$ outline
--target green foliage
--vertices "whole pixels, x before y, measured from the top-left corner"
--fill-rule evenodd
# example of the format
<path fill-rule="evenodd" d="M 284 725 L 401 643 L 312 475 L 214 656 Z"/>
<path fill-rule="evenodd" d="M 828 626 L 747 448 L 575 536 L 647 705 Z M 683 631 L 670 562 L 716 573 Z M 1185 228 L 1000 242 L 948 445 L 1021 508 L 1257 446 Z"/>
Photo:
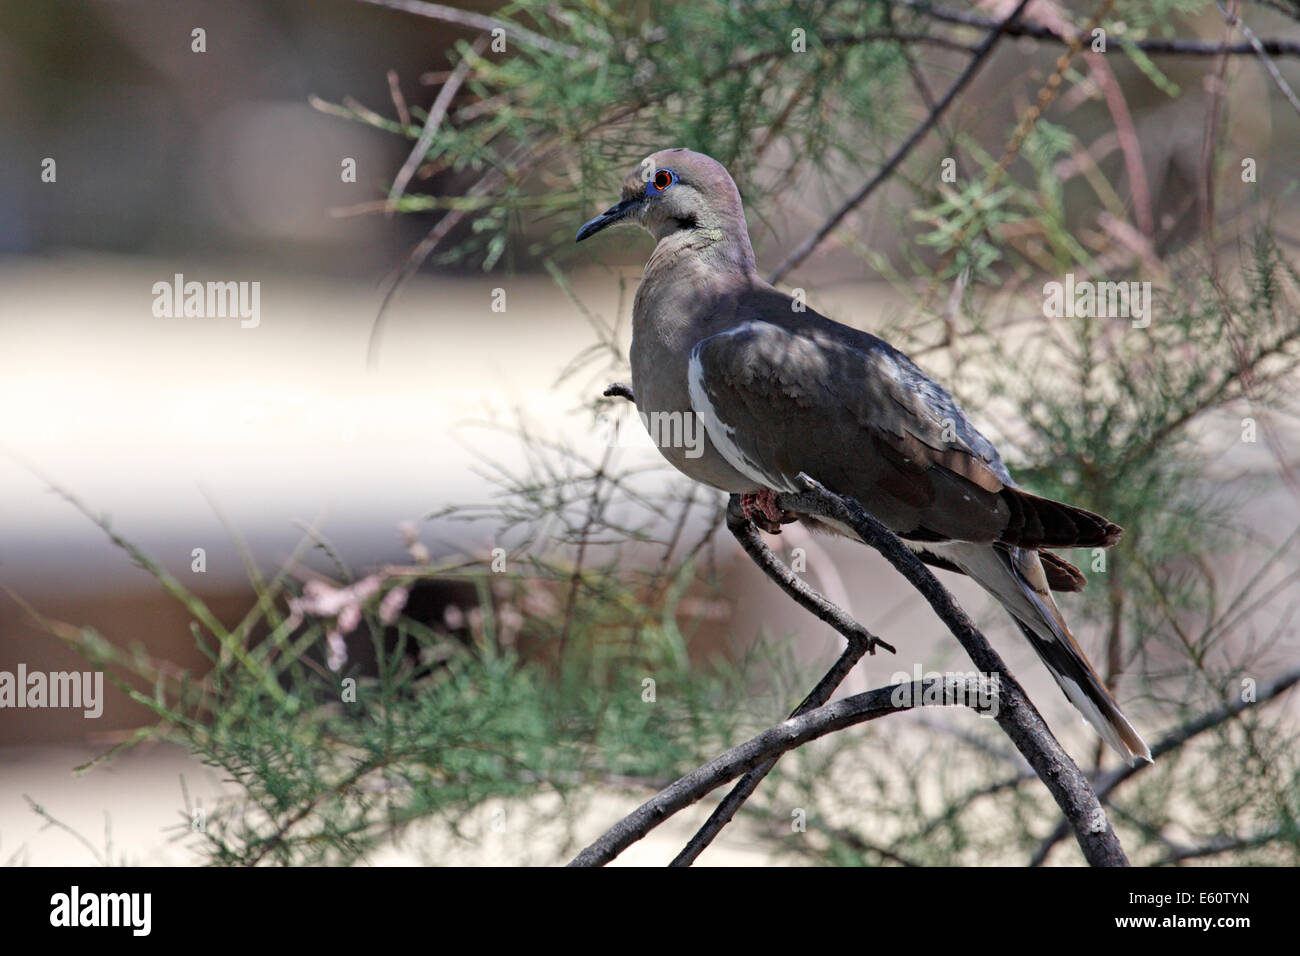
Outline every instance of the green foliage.
<path fill-rule="evenodd" d="M 238 795 L 204 814 L 200 850 L 214 863 L 230 865 L 348 863 L 364 859 L 385 842 L 399 839 L 414 821 L 457 835 L 474 808 L 491 799 L 525 801 L 545 791 L 571 801 L 576 785 L 611 775 L 658 780 L 707 754 L 744 724 L 743 711 L 720 706 L 742 691 L 742 675 L 688 661 L 667 621 L 647 622 L 638 653 L 615 653 L 605 632 L 662 609 L 639 606 L 631 595 L 592 575 L 594 586 L 571 611 L 569 654 L 559 674 L 503 645 L 493 618 L 516 614 L 521 637 L 549 640 L 556 625 L 546 600 L 516 601 L 517 594 L 560 572 L 539 562 L 531 570 L 504 577 L 463 565 L 427 569 L 431 580 L 475 580 L 490 598 L 470 644 L 406 618 L 387 628 L 369 611 L 359 633 L 373 643 L 377 672 L 366 674 L 349 665 L 336 673 L 321 666 L 316 652 L 328 622 L 283 622 L 266 634 L 261 627 L 276 598 L 269 592 L 239 628 L 246 636 L 235 653 L 222 655 L 237 637 L 208 617 L 200 599 L 178 586 L 177 597 L 216 627 L 194 629 L 212 665 L 204 675 L 185 674 L 135 648 L 119 648 L 88 629 L 47 621 L 49 629 L 75 647 L 159 720 L 127 745 L 155 738 L 179 743 L 239 785 Z M 655 701 L 643 700 L 643 679 L 651 673 L 658 687 Z M 179 830 L 190 830 L 194 808 L 188 807 Z M 391 579 L 390 587 L 409 585 L 411 576 Z"/>
<path fill-rule="evenodd" d="M 474 220 L 468 236 L 434 253 L 433 263 L 473 262 L 486 269 L 496 265 L 521 218 L 527 222 L 531 256 L 549 259 L 572 244 L 573 221 L 613 192 L 636 158 L 670 145 L 707 151 L 726 164 L 756 206 L 809 166 L 824 173 L 879 153 L 879 145 L 907 121 L 897 107 L 898 81 L 907 67 L 902 46 L 880 39 L 894 30 L 915 29 L 884 5 L 812 2 L 707 3 L 616 6 L 524 0 L 496 14 L 564 45 L 578 44 L 568 55 L 547 53 L 511 39 L 508 54 L 476 53 L 465 43 L 456 52 L 474 67 L 465 87 L 474 101 L 449 113 L 423 160 L 426 172 L 454 185 L 449 194 L 402 201 L 410 211 L 463 210 Z M 364 108 L 315 103 L 320 109 L 416 140 L 420 133 Z M 467 205 L 462 198 L 474 188 L 469 183 L 489 186 L 484 201 Z M 796 41 L 806 45 L 806 52 L 793 52 Z"/>

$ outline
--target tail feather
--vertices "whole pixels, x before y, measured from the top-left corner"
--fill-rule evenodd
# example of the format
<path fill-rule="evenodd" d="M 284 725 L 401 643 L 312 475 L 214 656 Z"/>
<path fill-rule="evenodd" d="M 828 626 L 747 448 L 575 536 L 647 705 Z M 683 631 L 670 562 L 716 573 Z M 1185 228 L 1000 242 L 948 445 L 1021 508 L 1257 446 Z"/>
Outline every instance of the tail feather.
<path fill-rule="evenodd" d="M 1094 670 L 1072 641 L 1067 646 L 1054 638 L 1045 641 L 1030 627 L 1016 618 L 1017 623 L 1068 699 L 1109 745 L 1133 766 L 1140 760 L 1152 762 L 1150 751 L 1139 734 L 1122 712 Z"/>
<path fill-rule="evenodd" d="M 1150 751 L 1136 730 L 1122 712 L 1080 649 L 1051 596 L 1047 576 L 1037 553 L 1025 548 L 955 542 L 937 546 L 943 557 L 958 565 L 996 598 L 1012 616 L 1066 696 L 1109 745 L 1132 765 L 1141 760 L 1152 761 Z"/>
<path fill-rule="evenodd" d="M 1044 550 L 1038 550 L 1038 556 L 1045 572 L 1051 590 L 1055 591 L 1076 592 L 1081 591 L 1086 587 L 1087 579 L 1079 569 L 1054 553 Z"/>
<path fill-rule="evenodd" d="M 1041 550 L 1038 553 L 1050 590 L 1060 592 L 1080 592 L 1086 587 L 1087 579 L 1079 569 L 1051 551 Z M 932 566 L 960 574 L 965 574 L 963 569 L 951 560 L 939 556 L 925 550 L 925 546 L 909 542 L 921 560 Z"/>
<path fill-rule="evenodd" d="M 1045 547 L 1108 547 L 1114 544 L 1122 534 L 1123 529 L 1101 516 L 1087 510 L 1031 494 L 1013 486 L 1006 486 L 999 495 L 1007 506 L 1009 513 L 1008 524 L 998 539 L 1006 544 L 1035 549 Z"/>

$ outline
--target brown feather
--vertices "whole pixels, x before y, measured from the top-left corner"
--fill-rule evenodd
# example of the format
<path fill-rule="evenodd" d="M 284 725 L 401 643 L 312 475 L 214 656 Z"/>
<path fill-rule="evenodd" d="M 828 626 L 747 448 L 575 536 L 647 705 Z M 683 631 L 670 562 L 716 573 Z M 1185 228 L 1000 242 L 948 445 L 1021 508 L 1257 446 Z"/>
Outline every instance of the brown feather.
<path fill-rule="evenodd" d="M 1052 552 L 1040 551 L 1038 553 L 1050 590 L 1057 592 L 1078 592 L 1085 588 L 1087 579 L 1079 569 Z M 923 562 L 935 568 L 963 575 L 967 572 L 950 560 L 926 551 L 918 551 L 917 554 Z M 909 540 L 925 540 L 912 534 L 903 536 Z"/>
<path fill-rule="evenodd" d="M 1005 543 L 1033 549 L 1048 547 L 1109 547 L 1117 541 L 1124 529 L 1094 513 L 1009 487 L 1002 490 L 1001 496 L 1011 510 L 1010 518 L 999 539 Z"/>
<path fill-rule="evenodd" d="M 1041 549 L 1038 553 L 1051 590 L 1059 592 L 1076 592 L 1081 591 L 1086 587 L 1087 579 L 1079 569 L 1056 554 Z"/>

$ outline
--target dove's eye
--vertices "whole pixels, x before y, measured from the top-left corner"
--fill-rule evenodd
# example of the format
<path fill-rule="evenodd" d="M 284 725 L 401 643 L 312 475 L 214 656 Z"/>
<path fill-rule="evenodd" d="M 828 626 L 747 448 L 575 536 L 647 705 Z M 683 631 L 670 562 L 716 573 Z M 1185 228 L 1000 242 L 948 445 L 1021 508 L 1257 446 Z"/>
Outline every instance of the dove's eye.
<path fill-rule="evenodd" d="M 659 169 L 654 174 L 648 186 L 647 192 L 663 192 L 677 181 L 675 173 L 668 169 Z"/>

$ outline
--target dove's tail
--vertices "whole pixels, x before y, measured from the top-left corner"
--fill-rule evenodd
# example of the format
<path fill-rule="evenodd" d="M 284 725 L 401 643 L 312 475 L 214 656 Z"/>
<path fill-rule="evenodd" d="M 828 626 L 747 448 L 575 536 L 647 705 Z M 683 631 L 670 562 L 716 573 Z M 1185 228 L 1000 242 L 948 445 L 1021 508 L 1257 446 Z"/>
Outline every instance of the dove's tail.
<path fill-rule="evenodd" d="M 1017 623 L 1070 701 L 1113 749 L 1133 766 L 1140 760 L 1152 762 L 1150 751 L 1139 734 L 1120 709 L 1094 670 L 1072 640 L 1064 647 L 1055 637 L 1045 640 L 1017 618 Z"/>
<path fill-rule="evenodd" d="M 1134 766 L 1138 760 L 1152 761 L 1148 747 L 1123 713 L 1079 648 L 1050 593 L 1047 578 L 1037 553 L 1029 549 L 996 545 L 951 542 L 942 545 L 942 556 L 958 565 L 996 598 L 1011 614 L 1069 700 L 1110 746 Z"/>

